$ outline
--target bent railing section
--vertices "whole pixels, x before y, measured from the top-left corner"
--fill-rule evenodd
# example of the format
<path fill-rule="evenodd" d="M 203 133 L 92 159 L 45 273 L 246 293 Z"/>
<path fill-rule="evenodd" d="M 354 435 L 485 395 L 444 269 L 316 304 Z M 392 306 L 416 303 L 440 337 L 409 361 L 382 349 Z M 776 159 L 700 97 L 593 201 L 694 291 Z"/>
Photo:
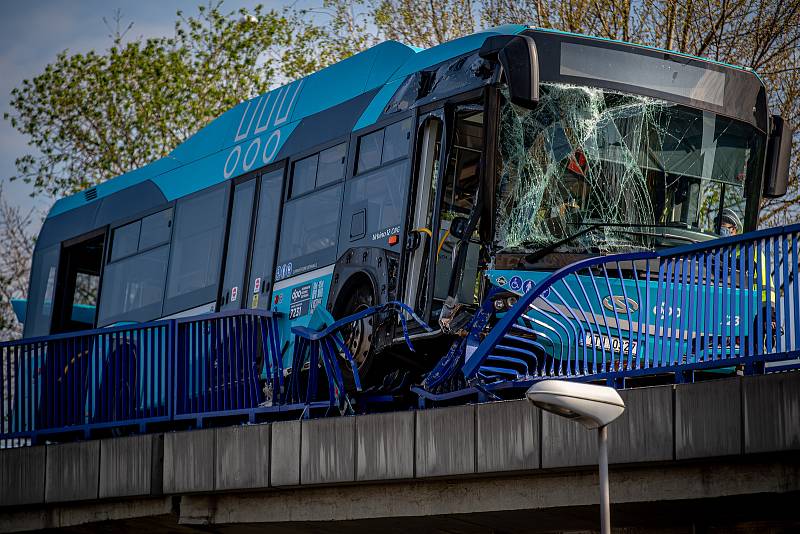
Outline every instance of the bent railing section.
<path fill-rule="evenodd" d="M 327 326 L 319 330 L 305 327 L 293 327 L 291 332 L 295 335 L 292 369 L 308 368 L 307 380 L 302 380 L 299 373 L 293 373 L 285 391 L 283 402 L 289 404 L 303 402 L 307 405 L 314 401 L 319 388 L 321 375 L 326 379 L 329 408 L 337 408 L 342 412 L 350 408 L 349 399 L 345 393 L 345 373 L 349 374 L 355 391 L 362 391 L 358 366 L 343 336 L 346 329 L 358 321 L 366 320 L 370 316 L 396 313 L 408 348 L 413 352 L 414 349 L 408 336 L 407 316 L 427 331 L 433 330 L 418 317 L 410 307 L 400 301 L 391 301 L 381 305 L 369 307 L 349 316 L 336 320 L 323 310 L 319 310 Z"/>
<path fill-rule="evenodd" d="M 575 378 L 615 378 L 674 372 L 679 382 L 685 371 L 742 365 L 747 373 L 771 361 L 797 359 L 800 348 L 800 282 L 797 275 L 800 264 L 800 224 L 659 251 L 591 258 L 560 269 L 519 298 L 515 306 L 494 324 L 474 351 L 465 354 L 461 370 L 468 382 L 488 384 L 556 377 Z"/>

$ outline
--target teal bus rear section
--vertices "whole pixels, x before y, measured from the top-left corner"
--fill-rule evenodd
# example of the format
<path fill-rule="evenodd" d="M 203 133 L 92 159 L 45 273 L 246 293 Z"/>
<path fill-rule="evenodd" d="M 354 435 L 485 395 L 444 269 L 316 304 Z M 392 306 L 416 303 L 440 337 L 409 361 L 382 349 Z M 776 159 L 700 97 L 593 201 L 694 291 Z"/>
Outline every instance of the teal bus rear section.
<path fill-rule="evenodd" d="M 396 316 L 384 313 L 362 318 L 340 334 L 363 378 L 372 369 L 378 383 L 394 364 L 375 365 L 376 360 L 402 361 L 418 379 L 468 330 L 469 318 L 488 300 L 498 320 L 522 296 L 562 267 L 595 256 L 718 239 L 725 209 L 736 213 L 740 231 L 755 230 L 763 183 L 769 167 L 770 122 L 763 85 L 752 71 L 639 46 L 517 26 L 501 26 L 422 51 L 394 42 L 383 43 L 318 72 L 243 102 L 217 118 L 160 160 L 56 202 L 42 227 L 34 254 L 24 325 L 24 339 L 171 320 L 198 336 L 193 317 L 247 310 L 273 313 L 281 344 L 269 350 L 286 376 L 298 372 L 293 327 L 324 328 L 336 320 L 397 301 L 426 326 L 401 326 Z M 597 316 L 585 318 L 581 335 L 564 338 L 559 343 L 632 356 L 641 350 L 641 341 L 623 343 L 621 332 L 637 331 L 641 314 L 670 317 L 687 311 L 665 305 L 664 289 L 651 285 L 630 322 L 601 323 Z M 510 43 L 518 38 L 538 52 L 536 79 L 538 100 L 525 107 L 512 102 L 510 79 L 488 42 Z M 745 308 L 761 307 L 760 295 L 751 282 L 741 282 L 729 313 L 734 335 L 748 336 L 751 325 L 736 323 Z M 623 280 L 598 290 L 599 302 L 581 301 L 582 314 L 597 305 L 630 311 Z M 704 313 L 717 294 L 712 286 L 697 284 L 695 313 Z M 545 332 L 556 328 L 547 316 L 535 319 Z M 408 338 L 419 348 L 413 358 L 405 352 Z M 618 229 L 594 236 L 583 227 Z M 252 338 L 254 350 L 268 341 Z M 615 191 L 614 199 L 598 191 Z"/>

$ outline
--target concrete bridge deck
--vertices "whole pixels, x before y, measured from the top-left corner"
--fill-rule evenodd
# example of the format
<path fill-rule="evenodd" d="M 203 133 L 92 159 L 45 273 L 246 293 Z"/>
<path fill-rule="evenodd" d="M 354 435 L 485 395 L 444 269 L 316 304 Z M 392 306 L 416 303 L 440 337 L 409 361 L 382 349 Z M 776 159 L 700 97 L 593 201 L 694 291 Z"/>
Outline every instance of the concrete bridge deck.
<path fill-rule="evenodd" d="M 518 400 L 449 408 L 166 433 L 13 449 L 0 451 L 0 532 L 59 527 L 76 532 L 92 530 L 214 531 L 335 532 L 396 532 L 504 532 L 565 531 L 597 528 L 598 516 L 595 433 Z M 621 391 L 628 409 L 609 429 L 612 520 L 616 527 L 680 532 L 712 527 L 780 531 L 800 528 L 800 371 L 672 386 L 662 386 Z"/>

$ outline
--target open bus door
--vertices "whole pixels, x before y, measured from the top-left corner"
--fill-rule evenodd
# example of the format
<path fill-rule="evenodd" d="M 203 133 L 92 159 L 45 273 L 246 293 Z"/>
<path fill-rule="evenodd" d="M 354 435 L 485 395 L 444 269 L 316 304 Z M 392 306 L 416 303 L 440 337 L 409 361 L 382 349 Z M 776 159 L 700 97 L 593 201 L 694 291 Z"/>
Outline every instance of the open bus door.
<path fill-rule="evenodd" d="M 59 262 L 52 321 L 50 334 L 55 334 L 90 329 L 95 325 L 101 274 L 103 262 L 106 230 L 102 229 L 69 241 L 63 244 Z"/>
<path fill-rule="evenodd" d="M 459 303 L 470 306 L 476 304 L 480 296 L 479 277 L 481 257 L 481 242 L 478 235 L 476 222 L 480 215 L 476 211 L 482 173 L 482 162 L 484 143 L 484 108 L 479 104 L 458 105 L 447 112 L 441 110 L 420 116 L 418 132 L 419 151 L 415 200 L 411 206 L 412 221 L 405 279 L 405 302 L 430 324 L 436 323 L 449 296 L 455 297 Z"/>

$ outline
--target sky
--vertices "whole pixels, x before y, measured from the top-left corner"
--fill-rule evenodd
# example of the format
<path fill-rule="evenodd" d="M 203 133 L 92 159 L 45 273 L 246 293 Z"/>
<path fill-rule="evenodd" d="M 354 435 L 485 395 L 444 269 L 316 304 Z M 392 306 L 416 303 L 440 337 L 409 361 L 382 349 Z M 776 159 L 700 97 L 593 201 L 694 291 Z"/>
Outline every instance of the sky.
<path fill-rule="evenodd" d="M 15 173 L 14 159 L 30 152 L 26 136 L 19 135 L 1 115 L 10 110 L 10 91 L 24 80 L 35 76 L 64 49 L 80 54 L 93 49 L 101 52 L 109 44 L 111 31 L 103 19 L 111 22 L 119 8 L 124 23 L 134 22 L 128 38 L 172 35 L 176 11 L 180 9 L 188 14 L 196 12 L 196 5 L 205 4 L 205 0 L 0 0 L 0 181 L 3 195 L 10 203 L 28 209 L 33 208 L 41 215 L 35 218 L 38 222 L 55 200 L 48 197 L 31 199 L 32 187 L 19 181 L 8 181 Z M 280 8 L 285 2 L 278 0 L 249 1 L 245 0 L 224 0 L 223 11 L 231 11 L 261 3 L 268 7 Z"/>

